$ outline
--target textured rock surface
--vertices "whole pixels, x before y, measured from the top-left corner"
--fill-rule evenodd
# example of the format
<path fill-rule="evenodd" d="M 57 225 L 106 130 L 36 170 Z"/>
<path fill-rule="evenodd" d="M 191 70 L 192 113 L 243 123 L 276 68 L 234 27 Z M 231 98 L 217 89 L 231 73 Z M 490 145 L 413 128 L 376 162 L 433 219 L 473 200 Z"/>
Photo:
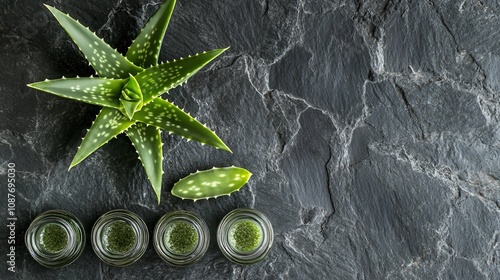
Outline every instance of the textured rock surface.
<path fill-rule="evenodd" d="M 0 57 L 3 65 L 0 80 L 0 219 L 6 224 L 7 163 L 15 162 L 17 174 L 17 273 L 6 272 L 7 228 L 1 227 L 2 274 L 15 279 L 419 279 L 500 279 L 500 77 L 500 5 L 494 0 L 358 1 L 327 0 L 301 1 L 187 1 L 179 0 L 162 49 L 162 61 L 209 49 L 231 45 L 231 49 L 183 87 L 169 92 L 168 97 L 214 129 L 235 153 L 230 154 L 164 134 L 164 189 L 161 206 L 157 204 L 134 150 L 126 136 L 112 141 L 68 173 L 67 169 L 83 135 L 99 108 L 27 89 L 27 83 L 44 79 L 94 74 L 78 50 L 39 0 L 4 1 L 0 14 Z M 89 232 L 96 218 L 110 209 L 125 208 L 139 213 L 151 228 L 165 212 L 181 208 L 202 214 L 212 230 L 210 249 L 200 263 L 187 268 L 173 268 L 162 262 L 150 245 L 144 257 L 128 268 L 115 268 L 102 264 L 88 245 L 82 257 L 69 267 L 52 270 L 41 267 L 28 254 L 21 239 L 31 220 L 43 211 L 55 208 L 65 209 L 80 217 Z M 275 228 L 275 244 L 269 256 L 257 265 L 241 266 L 230 263 L 218 250 L 215 240 L 216 225 L 228 211 L 246 205 L 267 213 Z M 118 0 L 108 1 L 47 1 L 81 21 L 123 53 L 140 28 L 157 7 L 160 1 Z M 255 174 L 249 184 L 234 196 L 193 203 L 170 196 L 172 183 L 196 170 L 233 164 L 247 168 Z"/>

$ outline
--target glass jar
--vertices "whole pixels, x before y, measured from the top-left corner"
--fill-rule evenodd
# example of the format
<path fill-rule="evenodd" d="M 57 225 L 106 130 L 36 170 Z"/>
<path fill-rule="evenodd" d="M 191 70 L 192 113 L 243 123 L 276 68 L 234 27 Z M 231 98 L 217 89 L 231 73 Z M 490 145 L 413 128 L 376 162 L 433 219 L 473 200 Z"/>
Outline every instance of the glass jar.
<path fill-rule="evenodd" d="M 108 212 L 99 217 L 92 228 L 91 240 L 93 249 L 97 256 L 104 262 L 113 266 L 126 266 L 131 264 L 138 260 L 143 255 L 147 248 L 149 240 L 149 233 L 146 225 L 140 217 L 131 211 L 121 209 L 117 209 Z"/>
<path fill-rule="evenodd" d="M 203 257 L 208 248 L 210 240 L 210 233 L 207 225 L 196 213 L 180 210 L 166 213 L 157 223 L 154 229 L 153 240 L 154 247 L 158 255 L 167 263 L 176 266 L 187 266 L 193 264 Z"/>
<path fill-rule="evenodd" d="M 271 249 L 274 237 L 273 229 L 270 221 L 262 212 L 249 208 L 239 208 L 230 212 L 223 218 L 218 227 L 217 234 L 217 240 L 219 248 L 226 257 L 233 262 L 239 264 L 253 264 L 258 262 L 265 258 Z"/>
<path fill-rule="evenodd" d="M 25 235 L 25 243 L 29 252 L 34 259 L 43 266 L 51 268 L 67 266 L 76 260 L 82 253 L 85 246 L 85 231 L 83 225 L 75 216 L 68 212 L 61 210 L 50 210 L 41 214 L 36 218 L 32 222 L 28 228 Z"/>

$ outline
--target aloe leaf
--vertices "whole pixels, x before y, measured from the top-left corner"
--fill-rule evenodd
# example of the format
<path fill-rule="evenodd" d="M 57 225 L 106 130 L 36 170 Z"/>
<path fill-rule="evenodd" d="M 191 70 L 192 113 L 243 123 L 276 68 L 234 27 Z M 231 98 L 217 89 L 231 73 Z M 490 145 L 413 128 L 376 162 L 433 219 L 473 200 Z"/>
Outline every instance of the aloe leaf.
<path fill-rule="evenodd" d="M 29 87 L 53 94 L 57 96 L 76 100 L 90 104 L 113 108 L 120 108 L 119 98 L 123 86 L 126 82 L 126 80 L 118 79 L 94 78 L 62 78 L 64 79 L 49 80 L 28 84 Z"/>
<path fill-rule="evenodd" d="M 91 127 L 83 139 L 82 143 L 78 149 L 77 153 L 70 164 L 70 169 L 79 163 L 111 139 L 127 129 L 136 122 L 125 117 L 119 110 L 104 107 L 97 116 Z"/>
<path fill-rule="evenodd" d="M 154 66 L 147 69 L 135 76 L 141 87 L 142 92 L 144 96 L 144 104 L 147 104 L 162 93 L 167 91 L 185 82 L 207 64 L 226 50 L 227 48 L 222 49 L 217 49 L 192 56 Z"/>
<path fill-rule="evenodd" d="M 94 69 L 100 77 L 115 78 L 127 78 L 130 74 L 134 75 L 143 70 L 142 68 L 135 65 L 122 55 L 116 50 L 112 48 L 95 34 L 86 27 L 82 25 L 68 15 L 51 6 L 45 5 L 55 17 L 68 34 L 78 46 Z"/>
<path fill-rule="evenodd" d="M 134 114 L 134 113 L 142 109 L 143 103 L 143 96 L 139 85 L 137 81 L 134 76 L 130 76 L 129 80 L 122 89 L 122 93 L 120 97 L 121 108 L 121 112 L 125 114 L 131 120 Z"/>
<path fill-rule="evenodd" d="M 212 198 L 216 198 L 223 195 L 230 195 L 232 192 L 237 191 L 248 182 L 252 174 L 247 170 L 242 168 L 231 166 L 233 167 L 215 168 L 204 171 L 199 171 L 184 178 L 175 183 L 171 191 L 173 195 L 185 199 L 190 199 L 195 200 Z"/>
<path fill-rule="evenodd" d="M 126 133 L 131 140 L 137 152 L 155 193 L 159 204 L 160 203 L 162 183 L 162 176 L 163 172 L 162 167 L 163 156 L 162 151 L 161 132 L 158 128 L 141 123 L 138 122 L 127 130 Z"/>
<path fill-rule="evenodd" d="M 144 67 L 150 67 L 158 64 L 158 58 L 163 38 L 171 17 L 175 4 L 176 0 L 168 0 L 163 3 L 160 6 L 153 16 L 149 20 L 132 44 L 127 52 L 126 56 L 129 60 L 137 65 Z"/>
<path fill-rule="evenodd" d="M 143 107 L 141 111 L 136 112 L 134 115 L 134 120 L 158 127 L 172 133 L 174 133 L 187 139 L 210 145 L 216 148 L 225 150 L 230 152 L 230 150 L 214 132 L 173 104 L 160 98 L 156 98 L 151 102 Z"/>

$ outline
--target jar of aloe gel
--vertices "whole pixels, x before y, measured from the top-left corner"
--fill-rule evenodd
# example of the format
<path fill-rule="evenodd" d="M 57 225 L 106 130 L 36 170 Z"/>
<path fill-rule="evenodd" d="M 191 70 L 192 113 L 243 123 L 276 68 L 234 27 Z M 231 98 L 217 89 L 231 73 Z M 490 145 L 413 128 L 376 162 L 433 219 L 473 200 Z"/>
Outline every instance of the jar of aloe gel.
<path fill-rule="evenodd" d="M 239 208 L 230 212 L 223 218 L 218 227 L 217 234 L 217 241 L 220 249 L 225 256 L 230 260 L 239 264 L 253 264 L 258 262 L 265 258 L 271 249 L 274 237 L 273 229 L 270 221 L 262 212 L 249 208 Z"/>
<path fill-rule="evenodd" d="M 166 213 L 157 223 L 154 230 L 153 239 L 153 245 L 158 255 L 167 263 L 176 266 L 188 266 L 200 260 L 206 252 L 208 248 L 210 240 L 210 233 L 207 225 L 196 213 L 180 210 Z"/>
<path fill-rule="evenodd" d="M 37 262 L 46 267 L 52 268 L 65 266 L 70 264 L 76 260 L 81 254 L 85 246 L 85 231 L 82 224 L 75 216 L 68 212 L 61 210 L 50 210 L 41 214 L 36 218 L 32 222 L 28 228 L 25 235 L 25 243 L 30 254 Z"/>
<path fill-rule="evenodd" d="M 138 260 L 143 255 L 147 248 L 149 240 L 149 233 L 146 225 L 140 217 L 131 211 L 120 209 L 116 209 L 108 212 L 99 217 L 92 229 L 91 240 L 93 249 L 97 256 L 104 262 L 113 266 L 126 266 L 131 264 Z"/>

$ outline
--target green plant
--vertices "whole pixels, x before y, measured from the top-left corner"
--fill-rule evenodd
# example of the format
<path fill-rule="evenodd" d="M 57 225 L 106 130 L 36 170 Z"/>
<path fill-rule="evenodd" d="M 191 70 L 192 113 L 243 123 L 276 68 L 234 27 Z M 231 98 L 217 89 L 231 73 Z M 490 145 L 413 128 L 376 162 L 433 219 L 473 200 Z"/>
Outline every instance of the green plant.
<path fill-rule="evenodd" d="M 232 192 L 237 191 L 245 184 L 246 184 L 252 175 L 248 170 L 242 168 L 231 166 L 233 167 L 217 168 L 215 167 L 209 170 L 199 171 L 188 176 L 175 183 L 172 192 L 173 195 L 184 199 L 190 199 L 194 200 L 214 198 L 225 195 L 230 195 Z"/>
<path fill-rule="evenodd" d="M 124 56 L 107 44 L 94 33 L 74 19 L 51 6 L 46 6 L 77 45 L 96 72 L 99 77 L 73 78 L 65 78 L 32 83 L 27 86 L 62 97 L 76 100 L 103 107 L 88 131 L 70 165 L 70 169 L 79 163 L 118 134 L 125 132 L 136 149 L 159 202 L 160 202 L 163 169 L 162 164 L 163 156 L 160 129 L 179 135 L 184 138 L 231 152 L 230 150 L 214 132 L 173 104 L 161 98 L 160 95 L 184 83 L 203 67 L 227 49 L 217 49 L 172 61 L 158 64 L 158 58 L 162 41 L 175 5 L 175 0 L 166 0 L 149 20 L 133 42 Z"/>

